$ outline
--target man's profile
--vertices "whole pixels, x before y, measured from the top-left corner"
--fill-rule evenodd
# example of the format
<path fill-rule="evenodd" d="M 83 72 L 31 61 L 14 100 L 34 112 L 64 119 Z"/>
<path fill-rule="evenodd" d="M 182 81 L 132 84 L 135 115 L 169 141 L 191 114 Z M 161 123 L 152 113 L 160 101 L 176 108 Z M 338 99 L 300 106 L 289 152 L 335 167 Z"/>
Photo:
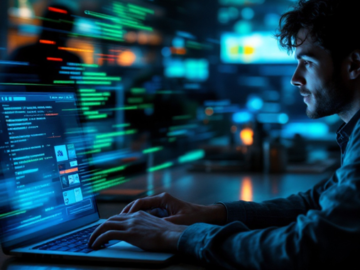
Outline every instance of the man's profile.
<path fill-rule="evenodd" d="M 337 141 L 341 149 L 342 165 L 328 181 L 323 181 L 310 190 L 284 198 L 267 201 L 260 203 L 240 201 L 207 206 L 191 204 L 177 199 L 166 193 L 134 201 L 124 208 L 122 213 L 113 217 L 96 229 L 89 241 L 90 247 L 97 248 L 111 239 L 123 240 L 147 250 L 178 252 L 198 259 L 203 262 L 229 269 L 335 269 L 351 269 L 358 268 L 360 263 L 357 258 L 360 247 L 360 42 L 357 1 L 349 0 L 300 0 L 295 8 L 281 17 L 278 37 L 281 45 L 289 50 L 295 50 L 298 65 L 290 82 L 297 87 L 307 107 L 306 113 L 311 119 L 336 114 L 344 121 L 337 134 Z M 155 208 L 166 209 L 168 216 L 161 218 L 156 214 Z"/>

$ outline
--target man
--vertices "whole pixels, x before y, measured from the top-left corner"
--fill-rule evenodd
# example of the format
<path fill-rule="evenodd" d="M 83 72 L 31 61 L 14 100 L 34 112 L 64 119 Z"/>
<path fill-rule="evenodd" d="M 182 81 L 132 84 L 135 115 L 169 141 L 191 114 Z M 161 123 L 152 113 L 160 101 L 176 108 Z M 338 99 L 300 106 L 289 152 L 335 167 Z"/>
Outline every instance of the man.
<path fill-rule="evenodd" d="M 360 248 L 360 82 L 360 36 L 358 32 L 358 16 L 357 1 L 349 0 L 300 0 L 295 9 L 283 15 L 280 22 L 280 32 L 278 36 L 282 45 L 288 49 L 295 49 L 298 65 L 291 82 L 298 87 L 307 107 L 307 115 L 311 118 L 318 118 L 334 114 L 338 114 L 345 124 L 339 129 L 337 138 L 342 154 L 342 165 L 329 181 L 320 183 L 310 190 L 284 199 L 277 199 L 258 203 L 242 201 L 205 206 L 190 204 L 176 199 L 167 194 L 141 199 L 130 204 L 118 215 L 111 218 L 97 229 L 90 238 L 89 245 L 96 248 L 111 239 L 125 240 L 144 249 L 157 251 L 162 250 L 177 252 L 194 257 L 206 263 L 230 269 L 338 269 L 348 269 L 359 268 L 360 262 L 357 258 Z M 139 210 L 147 210 L 154 208 L 160 208 L 168 210 L 169 216 L 161 218 Z"/>

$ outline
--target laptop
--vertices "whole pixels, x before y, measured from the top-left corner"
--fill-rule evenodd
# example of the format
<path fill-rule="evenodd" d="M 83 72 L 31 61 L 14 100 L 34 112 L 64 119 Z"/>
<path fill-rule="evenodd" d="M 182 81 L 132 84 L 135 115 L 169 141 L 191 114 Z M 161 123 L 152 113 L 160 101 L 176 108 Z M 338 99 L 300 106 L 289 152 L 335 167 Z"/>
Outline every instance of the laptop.
<path fill-rule="evenodd" d="M 2 246 L 4 253 L 24 257 L 43 257 L 79 260 L 91 260 L 149 264 L 163 264 L 169 262 L 175 254 L 147 252 L 123 241 L 112 240 L 97 251 L 88 248 L 87 242 L 91 234 L 104 220 L 99 218 L 95 197 L 96 193 L 107 184 L 99 172 L 90 172 L 88 162 L 88 152 L 87 141 L 92 141 L 91 132 L 84 136 L 79 121 L 75 94 L 62 92 L 54 93 L 36 93 L 0 92 L 0 157 L 2 172 L 0 183 L 0 221 L 2 236 Z"/>

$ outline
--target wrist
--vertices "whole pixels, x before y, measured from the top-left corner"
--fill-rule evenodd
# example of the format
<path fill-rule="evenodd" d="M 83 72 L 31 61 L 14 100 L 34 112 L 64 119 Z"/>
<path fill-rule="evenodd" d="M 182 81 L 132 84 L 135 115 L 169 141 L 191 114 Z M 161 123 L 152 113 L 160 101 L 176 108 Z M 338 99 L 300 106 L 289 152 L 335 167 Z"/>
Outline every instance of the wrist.
<path fill-rule="evenodd" d="M 177 250 L 177 248 L 178 242 L 183 232 L 186 230 L 187 226 L 181 225 L 176 225 L 172 230 L 167 233 L 166 241 L 168 244 L 169 251 L 174 252 L 178 251 Z"/>
<path fill-rule="evenodd" d="M 221 204 L 216 204 L 212 205 L 206 206 L 208 210 L 209 214 L 208 213 L 209 218 L 209 222 L 208 223 L 216 225 L 222 225 L 226 224 L 227 216 L 227 212 L 225 206 Z"/>

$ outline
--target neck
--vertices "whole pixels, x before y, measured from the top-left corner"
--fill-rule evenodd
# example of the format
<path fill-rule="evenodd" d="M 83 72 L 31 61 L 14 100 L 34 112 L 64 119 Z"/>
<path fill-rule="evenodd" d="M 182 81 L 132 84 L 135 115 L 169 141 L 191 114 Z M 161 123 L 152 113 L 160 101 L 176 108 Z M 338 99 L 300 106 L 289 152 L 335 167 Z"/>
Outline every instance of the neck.
<path fill-rule="evenodd" d="M 347 109 L 342 112 L 341 112 L 337 115 L 346 123 L 348 123 L 360 109 L 360 91 L 355 91 L 356 94 L 354 96 L 351 103 L 349 105 Z"/>

